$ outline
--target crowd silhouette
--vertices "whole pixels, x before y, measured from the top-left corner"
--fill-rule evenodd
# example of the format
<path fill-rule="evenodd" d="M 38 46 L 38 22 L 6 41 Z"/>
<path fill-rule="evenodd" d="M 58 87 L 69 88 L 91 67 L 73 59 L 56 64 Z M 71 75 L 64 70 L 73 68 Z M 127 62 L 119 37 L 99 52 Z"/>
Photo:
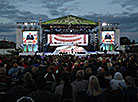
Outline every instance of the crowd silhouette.
<path fill-rule="evenodd" d="M 1 55 L 0 58 L 0 102 L 112 102 L 138 102 L 138 54 L 120 54 L 112 55 L 104 54 L 100 55 L 96 55 L 79 56 L 71 55 L 56 55 L 40 56 L 36 55 L 32 56 L 30 55 L 26 56 L 10 55 Z"/>

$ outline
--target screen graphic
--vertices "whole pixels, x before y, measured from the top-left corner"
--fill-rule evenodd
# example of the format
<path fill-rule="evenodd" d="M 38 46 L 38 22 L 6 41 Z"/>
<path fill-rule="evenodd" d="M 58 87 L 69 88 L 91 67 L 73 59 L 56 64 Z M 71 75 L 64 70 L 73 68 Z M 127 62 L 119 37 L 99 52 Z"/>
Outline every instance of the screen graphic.
<path fill-rule="evenodd" d="M 68 45 L 73 45 L 77 44 L 78 45 L 87 46 L 88 44 L 88 34 L 48 34 L 47 39 L 48 37 L 47 41 L 49 41 L 47 43 L 51 46 Z"/>
<path fill-rule="evenodd" d="M 37 44 L 37 31 L 23 31 L 23 44 Z"/>
<path fill-rule="evenodd" d="M 107 44 L 114 44 L 114 31 L 102 31 L 102 43 Z"/>

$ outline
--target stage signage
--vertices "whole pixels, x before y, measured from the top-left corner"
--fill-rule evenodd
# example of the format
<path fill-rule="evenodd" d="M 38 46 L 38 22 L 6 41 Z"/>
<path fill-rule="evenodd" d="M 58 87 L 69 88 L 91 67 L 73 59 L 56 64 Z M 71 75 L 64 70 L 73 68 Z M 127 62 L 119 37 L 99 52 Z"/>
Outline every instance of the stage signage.
<path fill-rule="evenodd" d="M 68 45 L 78 45 L 87 46 L 88 44 L 88 34 L 48 34 L 47 39 L 48 37 L 47 42 L 50 46 Z"/>

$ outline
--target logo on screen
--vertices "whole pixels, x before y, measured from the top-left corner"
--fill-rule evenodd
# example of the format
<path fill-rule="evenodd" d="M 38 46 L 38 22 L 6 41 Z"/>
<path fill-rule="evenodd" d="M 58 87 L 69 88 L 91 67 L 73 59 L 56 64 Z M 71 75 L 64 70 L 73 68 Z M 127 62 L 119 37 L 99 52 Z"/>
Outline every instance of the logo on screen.
<path fill-rule="evenodd" d="M 37 42 L 37 31 L 24 31 L 23 34 L 23 43 L 26 44 L 36 44 Z"/>
<path fill-rule="evenodd" d="M 109 44 L 113 44 L 114 42 L 114 31 L 102 31 L 102 43 Z"/>

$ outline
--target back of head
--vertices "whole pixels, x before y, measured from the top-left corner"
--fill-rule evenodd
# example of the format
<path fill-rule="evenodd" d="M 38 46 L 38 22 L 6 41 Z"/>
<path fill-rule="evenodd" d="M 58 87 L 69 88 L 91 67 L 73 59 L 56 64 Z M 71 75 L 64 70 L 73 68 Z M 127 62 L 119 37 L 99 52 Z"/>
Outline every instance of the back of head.
<path fill-rule="evenodd" d="M 117 80 L 123 80 L 123 77 L 121 73 L 120 72 L 116 72 L 114 75 L 114 79 Z"/>
<path fill-rule="evenodd" d="M 18 66 L 17 62 L 16 64 L 15 62 L 13 65 L 13 68 L 17 68 Z"/>
<path fill-rule="evenodd" d="M 36 66 L 32 67 L 31 71 L 33 72 L 31 73 L 34 73 L 38 71 L 39 70 L 38 67 L 34 67 Z"/>
<path fill-rule="evenodd" d="M 95 96 L 99 95 L 102 91 L 100 86 L 99 81 L 96 76 L 92 75 L 89 79 L 88 93 L 91 95 Z"/>
<path fill-rule="evenodd" d="M 70 81 L 70 77 L 68 73 L 63 72 L 61 76 L 61 80 L 65 82 L 69 82 Z"/>
<path fill-rule="evenodd" d="M 61 78 L 63 82 L 64 80 L 64 85 L 62 93 L 61 101 L 62 99 L 62 101 L 66 99 L 72 99 L 73 98 L 72 93 L 72 87 L 70 83 L 70 77 L 68 73 L 62 73 Z"/>
<path fill-rule="evenodd" d="M 47 71 L 49 72 L 53 72 L 54 71 L 54 67 L 55 66 L 51 65 L 49 66 Z"/>
<path fill-rule="evenodd" d="M 26 72 L 24 75 L 24 79 L 27 80 L 32 79 L 32 74 L 30 72 Z"/>
<path fill-rule="evenodd" d="M 76 74 L 77 79 L 83 79 L 85 74 L 84 71 L 85 70 L 78 70 Z"/>
<path fill-rule="evenodd" d="M 0 67 L 0 75 L 5 75 L 6 73 L 6 69 L 2 67 L 1 69 Z"/>
<path fill-rule="evenodd" d="M 35 83 L 36 81 L 37 89 L 39 90 L 43 90 L 45 86 L 45 81 L 43 77 L 44 76 L 39 76 L 37 77 Z"/>
<path fill-rule="evenodd" d="M 18 102 L 34 102 L 34 100 L 30 97 L 23 96 L 22 98 L 21 96 L 21 98 L 16 101 Z"/>
<path fill-rule="evenodd" d="M 105 76 L 105 70 L 104 69 L 100 67 L 97 71 L 98 75 L 101 76 Z"/>
<path fill-rule="evenodd" d="M 125 79 L 126 85 L 129 86 L 134 86 L 134 80 L 132 76 L 127 76 Z"/>

